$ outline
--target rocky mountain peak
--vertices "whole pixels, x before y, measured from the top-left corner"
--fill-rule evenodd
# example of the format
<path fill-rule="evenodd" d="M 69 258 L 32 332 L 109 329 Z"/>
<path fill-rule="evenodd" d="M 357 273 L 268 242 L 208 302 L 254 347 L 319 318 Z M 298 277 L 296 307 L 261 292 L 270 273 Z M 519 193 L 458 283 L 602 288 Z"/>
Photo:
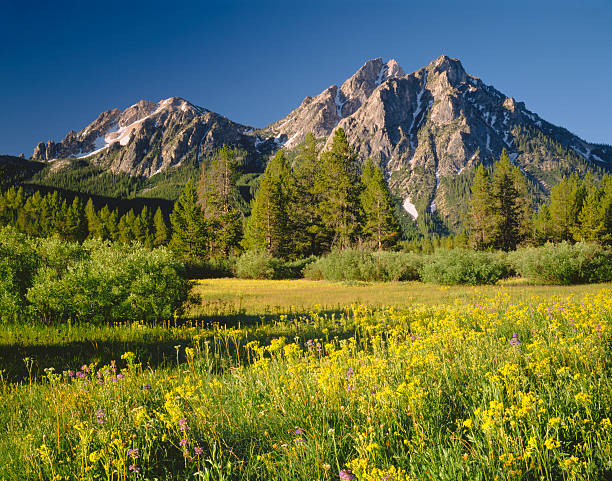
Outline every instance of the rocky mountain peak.
<path fill-rule="evenodd" d="M 445 73 L 447 78 L 451 85 L 455 85 L 466 81 L 467 74 L 462 64 L 459 59 L 453 58 L 446 55 L 441 55 L 429 64 L 426 68 L 432 75 L 441 75 Z"/>

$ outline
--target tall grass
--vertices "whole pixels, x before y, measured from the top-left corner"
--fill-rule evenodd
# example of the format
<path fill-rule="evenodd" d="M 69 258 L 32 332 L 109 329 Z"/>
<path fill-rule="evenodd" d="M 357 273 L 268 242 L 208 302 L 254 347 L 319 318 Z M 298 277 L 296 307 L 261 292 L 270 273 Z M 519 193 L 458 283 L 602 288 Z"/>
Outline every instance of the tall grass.
<path fill-rule="evenodd" d="M 435 307 L 421 305 L 377 311 L 358 305 L 342 316 L 309 315 L 291 319 L 281 317 L 272 324 L 230 329 L 219 327 L 193 331 L 190 346 L 176 346 L 176 366 L 149 370 L 130 351 L 109 365 L 75 366 L 71 372 L 48 371 L 44 382 L 2 386 L 0 413 L 1 479 L 157 479 L 308 480 L 317 479 L 400 480 L 425 479 L 456 480 L 523 479 L 527 480 L 608 479 L 612 471 L 612 382 L 610 356 L 612 337 L 612 292 L 608 290 L 579 299 L 534 300 L 515 304 L 504 296 L 468 304 Z"/>

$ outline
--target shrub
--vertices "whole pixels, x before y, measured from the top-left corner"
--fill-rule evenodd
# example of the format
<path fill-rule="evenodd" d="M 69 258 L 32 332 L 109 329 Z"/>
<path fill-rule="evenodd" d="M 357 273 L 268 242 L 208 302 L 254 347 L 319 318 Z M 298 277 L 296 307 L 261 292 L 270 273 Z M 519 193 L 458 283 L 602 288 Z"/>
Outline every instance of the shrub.
<path fill-rule="evenodd" d="M 10 227 L 0 230 L 0 320 L 4 321 L 15 319 L 23 310 L 25 306 L 25 295 L 32 282 L 40 260 L 29 238 Z"/>
<path fill-rule="evenodd" d="M 245 252 L 242 256 L 237 259 L 235 272 L 237 277 L 248 279 L 291 279 L 302 278 L 305 267 L 314 262 L 316 258 L 312 257 L 291 261 L 285 261 L 275 258 L 268 253 L 254 250 L 250 250 Z"/>
<path fill-rule="evenodd" d="M 504 253 L 494 252 L 481 252 L 463 249 L 454 249 L 450 250 L 441 250 L 425 257 L 423 265 L 420 272 L 422 281 L 447 285 L 464 284 L 476 285 L 481 284 L 493 284 L 510 275 L 511 270 Z"/>
<path fill-rule="evenodd" d="M 579 283 L 606 282 L 612 280 L 612 250 L 595 244 L 579 243 L 572 245 L 565 242 L 558 244 L 547 244 L 543 246 L 519 249 L 510 255 L 511 263 L 520 275 L 542 283 L 567 285 Z"/>
<path fill-rule="evenodd" d="M 408 281 L 421 279 L 419 273 L 423 263 L 423 256 L 414 253 L 398 252 L 383 251 L 373 253 L 375 261 L 379 266 L 379 271 L 384 275 L 382 280 L 389 281 Z"/>
<path fill-rule="evenodd" d="M 273 257 L 269 253 L 250 250 L 252 251 L 247 251 L 239 257 L 236 263 L 236 274 L 238 278 L 253 279 L 274 279 L 278 266 L 282 261 Z"/>
<path fill-rule="evenodd" d="M 303 274 L 308 278 L 318 280 L 323 279 L 333 281 L 353 280 L 364 281 L 401 281 L 418 279 L 418 274 L 422 259 L 417 255 L 410 253 L 388 252 L 372 252 L 355 249 L 347 249 L 342 251 L 334 251 L 306 267 Z"/>
<path fill-rule="evenodd" d="M 224 257 L 205 259 L 197 262 L 191 261 L 185 265 L 185 276 L 189 279 L 202 279 L 209 278 L 232 277 L 235 275 L 237 258 L 232 256 L 228 257 Z"/>
<path fill-rule="evenodd" d="M 41 264 L 26 295 L 31 313 L 38 319 L 47 323 L 62 321 L 70 319 L 97 323 L 114 320 L 157 320 L 171 317 L 176 309 L 180 308 L 188 294 L 188 284 L 181 275 L 182 266 L 167 248 L 149 250 L 138 244 L 122 245 L 96 240 L 89 241 L 78 247 L 61 241 L 47 239 L 40 242 Z M 53 252 L 58 256 L 52 260 L 46 256 Z"/>

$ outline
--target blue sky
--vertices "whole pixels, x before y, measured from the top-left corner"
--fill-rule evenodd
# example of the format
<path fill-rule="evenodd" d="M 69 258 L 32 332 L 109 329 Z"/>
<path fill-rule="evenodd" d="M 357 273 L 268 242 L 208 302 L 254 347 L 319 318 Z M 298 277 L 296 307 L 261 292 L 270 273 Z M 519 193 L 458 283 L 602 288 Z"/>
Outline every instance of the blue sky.
<path fill-rule="evenodd" d="M 612 0 L 585 0 L 581 2 L 518 0 L 510 2 L 369 1 L 199 2 L 82 2 L 41 2 L 5 0 L 0 17 L 0 98 L 3 112 L 0 118 L 0 153 L 30 156 L 38 140 L 60 140 L 71 129 L 80 130 L 104 110 L 126 107 L 141 99 L 157 100 L 177 95 L 239 122 L 260 127 L 286 115 L 308 95 L 315 95 L 328 86 L 343 81 L 371 57 L 396 58 L 406 72 L 413 72 L 443 53 L 460 59 L 467 71 L 518 100 L 550 122 L 565 127 L 589 141 L 612 143 Z"/>

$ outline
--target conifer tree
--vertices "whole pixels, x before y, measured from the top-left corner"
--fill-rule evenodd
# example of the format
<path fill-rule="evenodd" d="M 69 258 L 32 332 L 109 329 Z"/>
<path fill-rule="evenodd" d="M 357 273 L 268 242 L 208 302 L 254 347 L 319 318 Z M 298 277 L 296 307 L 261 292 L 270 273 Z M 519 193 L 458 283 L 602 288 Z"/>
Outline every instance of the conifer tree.
<path fill-rule="evenodd" d="M 293 231 L 293 242 L 295 254 L 299 256 L 320 255 L 324 250 L 323 245 L 326 241 L 326 232 L 321 220 L 318 204 L 322 194 L 317 187 L 321 165 L 317 158 L 318 153 L 315 136 L 310 132 L 306 134 L 304 142 L 298 147 L 293 168 L 294 174 L 291 178 L 292 182 L 289 191 L 290 201 L 289 216 Z"/>
<path fill-rule="evenodd" d="M 360 186 L 356 163 L 356 156 L 348 142 L 343 128 L 338 128 L 333 137 L 331 149 L 322 155 L 315 191 L 319 198 L 318 207 L 319 215 L 325 230 L 326 241 L 324 245 L 328 250 L 332 247 L 347 248 L 355 242 L 359 233 L 359 228 L 361 217 L 361 208 L 359 200 Z"/>
<path fill-rule="evenodd" d="M 84 239 L 86 235 L 84 223 L 84 215 L 82 203 L 78 197 L 75 197 L 72 202 L 66 213 L 64 227 L 62 235 L 66 240 L 79 241 Z"/>
<path fill-rule="evenodd" d="M 581 210 L 586 194 L 586 190 L 581 180 L 575 173 L 568 178 L 564 176 L 560 183 L 553 187 L 550 194 L 550 211 L 552 228 L 554 235 L 554 241 L 573 241 L 573 235 L 578 225 L 578 217 Z"/>
<path fill-rule="evenodd" d="M 203 259 L 206 253 L 209 233 L 204 216 L 201 208 L 198 204 L 198 198 L 194 183 L 190 180 L 186 185 L 183 192 L 175 204 L 171 215 L 172 237 L 170 243 L 170 247 L 179 255 L 183 258 L 189 261 L 197 261 Z"/>
<path fill-rule="evenodd" d="M 551 240 L 554 236 L 552 226 L 549 205 L 542 205 L 537 212 L 533 214 L 532 223 L 532 231 L 531 236 L 532 240 L 535 245 L 542 245 Z"/>
<path fill-rule="evenodd" d="M 98 237 L 98 233 L 100 230 L 100 220 L 92 200 L 90 197 L 86 204 L 85 209 L 85 215 L 87 223 L 88 238 L 94 238 Z"/>
<path fill-rule="evenodd" d="M 210 238 L 209 249 L 213 255 L 227 255 L 230 251 L 238 246 L 242 235 L 242 224 L 243 216 L 240 206 L 240 193 L 236 185 L 237 177 L 244 153 L 237 149 L 232 149 L 225 145 L 222 149 L 214 154 L 210 160 L 203 162 L 202 171 L 199 183 L 199 200 L 206 220 L 213 234 Z"/>
<path fill-rule="evenodd" d="M 477 169 L 471 188 L 470 211 L 469 219 L 470 241 L 472 247 L 478 250 L 483 250 L 488 248 L 492 245 L 493 223 L 493 216 L 492 211 L 493 205 L 490 181 L 486 170 L 482 164 Z"/>
<path fill-rule="evenodd" d="M 526 181 L 518 168 L 513 166 L 505 149 L 503 149 L 500 159 L 495 165 L 491 183 L 492 191 L 492 198 L 493 228 L 492 232 L 493 244 L 496 248 L 506 251 L 513 250 L 525 239 L 529 229 L 529 200 L 526 196 L 527 187 L 522 185 Z"/>
<path fill-rule="evenodd" d="M 291 241 L 292 233 L 290 228 L 288 211 L 289 203 L 289 197 L 286 189 L 290 186 L 291 169 L 283 150 L 279 150 L 270 160 L 261 178 L 260 185 L 251 205 L 251 216 L 248 220 L 245 236 L 245 243 L 250 249 L 265 250 L 273 256 L 284 258 L 289 257 L 292 251 Z"/>
<path fill-rule="evenodd" d="M 361 178 L 362 191 L 360 196 L 361 206 L 363 213 L 363 223 L 362 232 L 366 242 L 371 242 L 379 251 L 396 243 L 399 236 L 399 226 L 394 214 L 394 206 L 390 191 L 379 166 L 374 163 L 372 159 L 368 159 L 364 167 Z"/>
<path fill-rule="evenodd" d="M 602 242 L 606 231 L 605 220 L 605 212 L 601 200 L 601 192 L 593 185 L 586 196 L 579 214 L 577 224 L 573 230 L 573 237 L 576 241 L 597 242 Z"/>
<path fill-rule="evenodd" d="M 153 243 L 154 247 L 164 245 L 168 242 L 169 236 L 168 230 L 161 208 L 158 207 L 155 213 L 153 221 L 154 225 L 154 236 Z"/>

